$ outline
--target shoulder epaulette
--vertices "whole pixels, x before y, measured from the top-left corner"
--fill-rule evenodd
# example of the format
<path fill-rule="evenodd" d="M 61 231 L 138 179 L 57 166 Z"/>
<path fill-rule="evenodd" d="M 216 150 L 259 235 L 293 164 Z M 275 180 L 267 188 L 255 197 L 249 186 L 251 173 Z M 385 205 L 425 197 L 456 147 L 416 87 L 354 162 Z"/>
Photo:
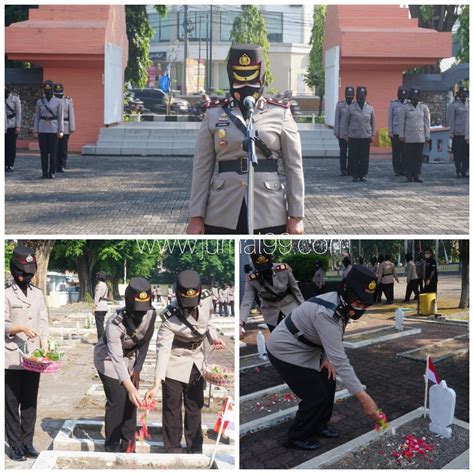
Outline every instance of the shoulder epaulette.
<path fill-rule="evenodd" d="M 205 299 L 213 295 L 212 294 L 209 289 L 203 289 L 201 293 L 201 299 Z"/>
<path fill-rule="evenodd" d="M 167 307 L 160 312 L 160 316 L 163 321 L 166 321 L 177 314 L 178 312 L 178 308 L 174 307 L 176 306 L 169 305 Z"/>
<path fill-rule="evenodd" d="M 267 98 L 266 99 L 267 103 L 285 108 L 289 108 L 291 104 L 291 101 L 286 99 L 279 99 L 271 97 Z"/>
<path fill-rule="evenodd" d="M 259 273 L 258 271 L 254 271 L 254 272 L 249 273 L 247 278 L 248 278 L 249 281 L 254 281 L 258 279 Z"/>
<path fill-rule="evenodd" d="M 117 312 L 115 316 L 111 321 L 111 323 L 117 326 L 121 324 L 123 322 L 124 316 L 123 311 L 121 310 L 117 310 Z"/>
<path fill-rule="evenodd" d="M 229 105 L 231 99 L 225 98 L 222 99 L 212 100 L 205 104 L 204 105 L 203 107 L 207 109 L 212 108 Z"/>
<path fill-rule="evenodd" d="M 290 269 L 289 265 L 285 263 L 281 264 L 276 264 L 274 268 L 275 271 L 289 271 Z"/>

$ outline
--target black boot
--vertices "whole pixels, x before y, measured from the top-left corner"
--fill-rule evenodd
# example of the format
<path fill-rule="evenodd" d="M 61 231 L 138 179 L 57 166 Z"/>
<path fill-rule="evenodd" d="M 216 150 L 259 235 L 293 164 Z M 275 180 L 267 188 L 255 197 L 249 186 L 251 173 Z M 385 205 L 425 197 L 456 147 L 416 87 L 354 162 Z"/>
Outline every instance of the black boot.
<path fill-rule="evenodd" d="M 32 443 L 30 443 L 26 445 L 23 445 L 23 450 L 27 458 L 36 458 L 38 457 L 40 453 L 35 449 Z"/>
<path fill-rule="evenodd" d="M 22 461 L 26 461 L 27 459 L 24 452 L 23 448 L 19 447 L 14 447 L 10 449 L 9 456 L 11 460 L 20 462 Z"/>

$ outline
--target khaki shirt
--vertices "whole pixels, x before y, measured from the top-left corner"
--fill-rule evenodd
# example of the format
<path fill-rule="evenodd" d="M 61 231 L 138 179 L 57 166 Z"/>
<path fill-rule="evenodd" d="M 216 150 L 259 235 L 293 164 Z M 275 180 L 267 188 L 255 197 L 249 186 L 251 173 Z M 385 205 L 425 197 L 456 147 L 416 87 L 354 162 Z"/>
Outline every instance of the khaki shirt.
<path fill-rule="evenodd" d="M 333 318 L 334 310 L 313 302 L 311 298 L 292 311 L 291 320 L 300 332 L 310 341 L 324 348 L 324 357 L 321 349 L 310 346 L 298 340 L 296 336 L 289 332 L 284 322 L 278 325 L 271 334 L 267 344 L 268 351 L 276 358 L 291 364 L 319 371 L 321 360 L 327 359 L 334 367 L 349 392 L 355 394 L 360 392 L 364 389 L 349 361 L 344 349 L 343 340 L 344 326 L 343 321 Z M 332 303 L 337 306 L 341 303 L 337 292 L 329 292 L 317 297 Z"/>
<path fill-rule="evenodd" d="M 228 290 L 220 288 L 222 289 L 219 289 L 219 298 L 220 302 L 224 303 L 227 302 L 227 291 Z"/>
<path fill-rule="evenodd" d="M 467 100 L 464 104 L 461 100 L 457 100 L 451 104 L 448 108 L 448 125 L 450 128 L 452 134 L 464 136 L 466 132 L 466 121 L 468 120 L 468 116 L 469 110 Z"/>
<path fill-rule="evenodd" d="M 275 326 L 277 325 L 280 311 L 286 316 L 295 308 L 305 301 L 289 266 L 285 264 L 273 264 L 273 285 L 270 285 L 266 280 L 263 284 L 258 277 L 258 272 L 252 272 L 247 277 L 243 299 L 240 308 L 240 322 L 246 322 L 249 313 L 256 296 L 259 296 L 261 303 L 260 307 L 265 323 Z M 274 293 L 283 294 L 287 292 L 282 298 L 277 301 L 273 299 Z"/>
<path fill-rule="evenodd" d="M 320 289 L 324 286 L 325 282 L 325 277 L 324 270 L 320 269 L 318 269 L 315 273 L 313 277 L 313 281 L 318 289 Z"/>
<path fill-rule="evenodd" d="M 44 296 L 41 289 L 29 284 L 26 297 L 16 283 L 14 283 L 5 289 L 5 369 L 23 370 L 22 362 L 18 348 L 22 349 L 24 352 L 29 353 L 40 347 L 40 340 L 47 339 L 49 333 L 48 322 L 48 313 Z M 13 327 L 18 325 L 23 325 L 31 328 L 39 334 L 39 338 L 30 339 L 24 348 L 24 343 L 28 340 L 25 334 L 22 332 L 12 336 L 8 333 Z"/>
<path fill-rule="evenodd" d="M 20 128 L 22 121 L 22 113 L 21 102 L 19 96 L 15 93 L 10 93 L 5 102 L 5 131 L 9 128 Z"/>
<path fill-rule="evenodd" d="M 37 100 L 35 110 L 33 131 L 36 133 L 57 133 L 64 132 L 64 117 L 63 100 L 57 98 L 53 96 L 49 101 L 44 97 Z M 42 120 L 41 117 L 53 117 L 57 117 L 53 120 Z"/>
<path fill-rule="evenodd" d="M 230 287 L 228 289 L 228 300 L 229 302 L 233 302 L 234 300 L 234 289 Z"/>
<path fill-rule="evenodd" d="M 416 108 L 411 102 L 407 101 L 400 109 L 400 138 L 404 140 L 407 143 L 423 143 L 430 139 L 430 113 L 428 107 L 420 101 Z"/>
<path fill-rule="evenodd" d="M 155 380 L 164 380 L 167 378 L 179 381 L 185 383 L 189 383 L 192 369 L 194 364 L 202 374 L 205 357 L 204 344 L 204 340 L 199 344 L 199 339 L 176 315 L 162 321 L 157 337 L 157 356 L 155 374 Z M 189 314 L 186 320 L 211 344 L 218 338 L 217 334 L 213 328 L 209 326 L 213 311 L 212 297 L 208 297 L 201 301 L 198 307 L 198 316 L 197 320 Z M 195 350 L 177 347 L 173 348 L 173 341 L 175 338 L 182 342 L 196 342 L 200 345 Z M 177 307 L 177 303 L 175 299 L 171 304 L 171 306 Z"/>
<path fill-rule="evenodd" d="M 64 95 L 63 99 L 64 119 L 64 134 L 70 134 L 76 130 L 75 117 L 75 111 L 73 101 L 71 97 L 65 96 Z"/>
<path fill-rule="evenodd" d="M 401 101 L 397 99 L 390 101 L 388 113 L 388 133 L 394 135 L 400 135 L 400 121 L 399 114 L 401 106 L 403 105 Z"/>
<path fill-rule="evenodd" d="M 425 263 L 424 259 L 420 259 L 422 260 L 417 260 L 415 264 L 417 277 L 420 279 L 424 280 L 425 278 Z"/>
<path fill-rule="evenodd" d="M 345 100 L 343 101 L 339 101 L 336 106 L 335 113 L 334 134 L 338 138 L 343 138 L 341 126 L 342 124 L 342 117 L 347 113 L 349 106 Z"/>
<path fill-rule="evenodd" d="M 246 199 L 247 175 L 234 172 L 214 173 L 216 162 L 246 158 L 248 154 L 241 148 L 245 136 L 228 117 L 222 107 L 218 106 L 208 109 L 198 134 L 193 163 L 193 173 L 189 213 L 189 217 L 203 217 L 207 225 L 236 229 L 242 203 Z M 290 109 L 267 103 L 266 99 L 262 98 L 256 104 L 254 116 L 255 130 L 273 153 L 272 159 L 281 160 L 286 177 L 285 185 L 277 172 L 255 172 L 254 177 L 254 227 L 258 229 L 286 224 L 289 216 L 296 217 L 304 217 L 304 183 L 300 137 Z M 229 107 L 230 111 L 244 123 L 239 107 L 232 101 Z M 259 162 L 266 159 L 259 148 L 255 147 Z"/>
<path fill-rule="evenodd" d="M 349 107 L 346 114 L 342 117 L 341 132 L 343 138 L 354 138 L 358 139 L 371 138 L 375 136 L 375 114 L 373 106 L 366 102 L 364 104 L 362 110 L 357 102 L 353 102 Z"/>
<path fill-rule="evenodd" d="M 125 380 L 130 380 L 130 375 L 132 371 L 141 372 L 148 350 L 149 344 L 153 334 L 156 317 L 156 310 L 151 310 L 147 311 L 136 331 L 137 336 L 144 342 L 135 354 L 130 357 L 126 357 L 122 354 L 124 349 L 132 349 L 137 345 L 135 341 L 128 336 L 126 328 L 123 322 L 117 322 L 116 317 L 126 308 L 122 308 L 115 314 L 109 317 L 106 322 L 105 334 L 107 341 L 107 345 L 103 338 L 98 341 L 94 349 L 94 364 L 98 372 L 106 376 L 117 380 L 121 383 Z"/>
<path fill-rule="evenodd" d="M 407 283 L 411 282 L 410 281 L 418 279 L 418 277 L 416 273 L 416 269 L 415 264 L 412 260 L 406 263 L 405 269 L 406 279 Z"/>
<path fill-rule="evenodd" d="M 99 280 L 95 288 L 94 295 L 94 302 L 95 310 L 100 312 L 104 311 L 108 312 L 108 288 L 105 282 Z"/>
<path fill-rule="evenodd" d="M 400 282 L 395 272 L 395 265 L 390 261 L 386 260 L 381 264 L 379 268 L 378 279 L 379 283 L 385 284 L 389 284 L 394 283 L 394 279 L 395 281 Z"/>

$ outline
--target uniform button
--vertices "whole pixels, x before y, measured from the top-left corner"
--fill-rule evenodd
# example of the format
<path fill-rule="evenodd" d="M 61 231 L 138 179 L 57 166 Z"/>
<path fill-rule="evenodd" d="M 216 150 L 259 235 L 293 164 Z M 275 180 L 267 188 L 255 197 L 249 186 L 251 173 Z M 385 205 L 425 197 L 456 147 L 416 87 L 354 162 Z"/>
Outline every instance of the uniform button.
<path fill-rule="evenodd" d="M 32 320 L 32 317 L 27 318 L 30 320 Z"/>
<path fill-rule="evenodd" d="M 246 187 L 247 185 L 246 181 L 241 181 L 241 187 Z"/>

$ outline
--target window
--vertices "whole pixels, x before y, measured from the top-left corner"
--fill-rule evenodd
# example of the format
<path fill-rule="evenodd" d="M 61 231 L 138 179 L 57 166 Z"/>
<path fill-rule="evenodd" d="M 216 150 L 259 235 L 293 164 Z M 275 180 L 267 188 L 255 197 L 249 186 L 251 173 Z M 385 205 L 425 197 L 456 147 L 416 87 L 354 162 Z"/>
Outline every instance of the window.
<path fill-rule="evenodd" d="M 220 12 L 220 41 L 230 41 L 230 34 L 234 20 L 240 13 L 240 11 L 231 12 L 232 11 Z"/>
<path fill-rule="evenodd" d="M 283 42 L 283 13 L 279 12 L 275 12 L 263 11 L 261 13 L 265 20 L 266 27 L 268 32 L 268 40 L 271 42 Z"/>
<path fill-rule="evenodd" d="M 171 37 L 171 20 L 168 18 L 162 18 L 159 14 L 155 13 L 149 15 L 149 19 L 150 25 L 155 29 L 155 35 L 153 39 L 152 38 L 152 43 L 163 42 L 169 42 Z"/>

